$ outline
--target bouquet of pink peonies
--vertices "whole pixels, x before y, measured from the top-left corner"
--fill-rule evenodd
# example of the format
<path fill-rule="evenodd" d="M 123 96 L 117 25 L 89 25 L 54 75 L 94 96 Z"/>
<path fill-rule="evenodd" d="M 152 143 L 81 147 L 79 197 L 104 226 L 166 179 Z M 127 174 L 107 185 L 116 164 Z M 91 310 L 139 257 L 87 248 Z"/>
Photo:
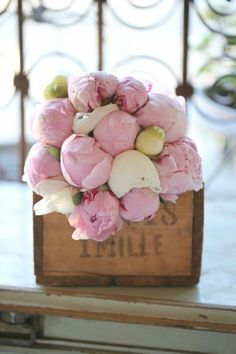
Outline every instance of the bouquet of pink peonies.
<path fill-rule="evenodd" d="M 184 98 L 151 92 L 151 85 L 146 85 L 130 76 L 119 81 L 115 76 L 102 72 L 95 72 L 78 77 L 67 78 L 63 76 L 57 76 L 46 88 L 44 93 L 46 100 L 31 121 L 31 129 L 38 142 L 33 145 L 26 159 L 23 180 L 27 182 L 31 189 L 43 198 L 33 206 L 37 216 L 56 211 L 66 215 L 70 224 L 75 230 L 72 236 L 74 240 L 87 239 L 103 241 L 121 229 L 124 220 L 136 222 L 153 217 L 158 210 L 161 201 L 175 202 L 179 194 L 193 190 L 197 191 L 202 188 L 201 160 L 194 142 L 185 136 L 186 130 L 186 119 Z"/>

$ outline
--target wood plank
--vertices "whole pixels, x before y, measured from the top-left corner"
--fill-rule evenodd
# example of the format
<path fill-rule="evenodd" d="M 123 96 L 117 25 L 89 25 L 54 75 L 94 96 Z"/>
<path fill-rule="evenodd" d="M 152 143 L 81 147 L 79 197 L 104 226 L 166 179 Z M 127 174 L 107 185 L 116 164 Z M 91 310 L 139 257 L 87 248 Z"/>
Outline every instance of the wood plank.
<path fill-rule="evenodd" d="M 193 193 L 193 204 L 194 208 L 193 217 L 193 229 L 192 233 L 193 237 L 192 244 L 192 274 L 196 276 L 199 276 L 201 271 L 202 255 L 203 236 L 204 216 L 204 189 L 202 189 L 198 192 Z"/>
<path fill-rule="evenodd" d="M 176 205 L 169 203 L 162 205 L 155 218 L 141 223 L 127 223 L 117 235 L 102 243 L 91 241 L 75 241 L 70 238 L 73 231 L 64 216 L 55 213 L 41 217 L 35 217 L 36 246 L 43 248 L 43 253 L 35 252 L 37 281 L 44 284 L 61 285 L 143 285 L 177 285 L 194 284 L 198 282 L 200 267 L 202 236 L 203 192 L 196 193 L 188 192 L 181 196 Z M 198 213 L 199 221 L 197 225 L 193 222 L 193 213 Z M 192 257 L 193 247 L 197 247 L 200 249 L 194 258 Z"/>
<path fill-rule="evenodd" d="M 201 308 L 176 302 L 159 302 L 135 297 L 130 301 L 114 299 L 94 297 L 81 294 L 77 294 L 77 296 L 63 295 L 64 296 L 57 295 L 45 289 L 45 292 L 41 294 L 33 292 L 18 292 L 17 296 L 12 292 L 8 290 L 0 290 L 0 310 L 8 311 L 25 312 L 36 314 L 45 314 L 68 317 L 110 321 L 114 321 L 122 323 L 128 323 L 174 327 L 182 327 L 236 333 L 236 310 L 230 309 L 207 307 L 201 306 Z M 136 290 L 132 289 L 134 294 Z"/>

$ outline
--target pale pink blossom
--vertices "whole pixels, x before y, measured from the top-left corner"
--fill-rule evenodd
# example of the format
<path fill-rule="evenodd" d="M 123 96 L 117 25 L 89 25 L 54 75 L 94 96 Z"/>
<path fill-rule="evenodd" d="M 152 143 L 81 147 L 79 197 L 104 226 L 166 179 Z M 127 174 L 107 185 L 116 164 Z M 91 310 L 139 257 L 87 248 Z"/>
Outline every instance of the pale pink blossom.
<path fill-rule="evenodd" d="M 117 87 L 115 92 L 114 101 L 117 105 L 121 107 L 122 110 L 127 112 L 129 113 L 133 113 L 146 104 L 148 100 L 148 96 L 147 91 L 145 87 L 142 82 L 131 77 L 125 77 L 124 79 L 120 81 Z"/>
<path fill-rule="evenodd" d="M 95 139 L 91 137 L 83 135 L 77 135 L 73 134 L 68 138 L 64 142 L 61 149 L 61 167 L 64 178 L 69 184 L 86 190 L 95 188 L 107 182 L 108 181 L 112 165 L 112 157 L 99 148 L 95 141 Z"/>
<path fill-rule="evenodd" d="M 134 143 L 137 135 L 140 129 L 139 125 L 137 123 L 135 118 L 131 115 L 125 112 L 121 111 L 116 111 L 106 114 L 97 125 L 94 131 L 94 136 L 100 147 L 111 155 L 114 156 L 126 150 L 134 149 Z"/>
<path fill-rule="evenodd" d="M 82 203 L 76 207 L 72 213 L 69 218 L 69 222 L 71 226 L 75 228 L 72 238 L 76 240 L 83 239 L 92 239 L 98 241 L 103 241 L 109 237 L 115 234 L 122 226 L 122 221 L 119 215 L 119 202 L 117 198 L 113 196 L 108 191 L 104 192 L 96 190 L 92 190 L 84 193 L 84 197 Z"/>
<path fill-rule="evenodd" d="M 121 217 L 127 220 L 135 222 L 141 221 L 148 217 L 153 217 L 156 212 L 160 206 L 159 195 L 155 193 L 148 188 L 134 188 L 129 192 L 122 197 L 120 203 L 120 213 Z"/>
<path fill-rule="evenodd" d="M 111 99 L 114 94 L 116 87 L 118 83 L 118 79 L 113 75 L 109 74 L 105 72 L 94 72 L 77 77 L 73 77 L 69 79 L 68 88 L 68 96 L 74 107 L 78 112 L 91 112 L 96 108 L 100 106 L 109 99 Z"/>
<path fill-rule="evenodd" d="M 160 176 L 161 184 L 161 197 L 166 200 L 175 201 L 178 195 L 185 192 L 193 190 L 198 191 L 203 187 L 202 180 L 202 174 L 201 159 L 197 151 L 197 147 L 191 139 L 185 137 L 173 144 L 167 144 L 159 156 L 155 164 Z"/>
<path fill-rule="evenodd" d="M 72 105 L 68 99 L 63 99 L 59 98 L 57 99 L 49 100 L 44 103 L 40 108 L 34 117 L 31 123 L 31 129 L 33 134 L 41 143 L 50 145 L 60 147 L 65 139 L 73 133 L 72 128 L 75 111 Z"/>
<path fill-rule="evenodd" d="M 187 123 L 186 119 L 185 110 L 180 97 L 171 97 L 163 94 L 157 93 L 149 93 L 149 99 L 146 105 L 137 111 L 135 115 L 140 126 L 145 127 L 156 125 L 164 130 L 166 137 L 166 142 L 175 142 L 184 136 L 186 132 L 186 127 Z"/>
<path fill-rule="evenodd" d="M 55 193 L 68 186 L 64 179 L 62 175 L 60 166 L 60 162 L 51 155 L 48 151 L 48 147 L 43 145 L 40 143 L 35 143 L 31 148 L 25 162 L 24 170 L 24 174 L 22 178 L 29 186 L 33 191 L 42 196 L 46 196 Z"/>

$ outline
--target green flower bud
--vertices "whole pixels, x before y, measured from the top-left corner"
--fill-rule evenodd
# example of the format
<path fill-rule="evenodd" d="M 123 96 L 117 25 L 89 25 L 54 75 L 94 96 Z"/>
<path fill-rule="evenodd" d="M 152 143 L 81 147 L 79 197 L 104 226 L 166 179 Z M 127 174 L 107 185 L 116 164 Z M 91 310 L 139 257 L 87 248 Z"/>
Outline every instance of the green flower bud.
<path fill-rule="evenodd" d="M 44 91 L 44 98 L 47 100 L 57 98 L 64 98 L 68 97 L 68 94 L 67 89 L 68 91 L 67 77 L 63 75 L 57 75 L 46 87 Z"/>

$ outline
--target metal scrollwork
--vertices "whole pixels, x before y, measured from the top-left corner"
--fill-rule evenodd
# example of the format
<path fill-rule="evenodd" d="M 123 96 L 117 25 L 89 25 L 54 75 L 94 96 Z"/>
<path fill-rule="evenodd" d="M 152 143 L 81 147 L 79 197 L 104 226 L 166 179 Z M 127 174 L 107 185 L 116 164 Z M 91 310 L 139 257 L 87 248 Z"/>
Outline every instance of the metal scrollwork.
<path fill-rule="evenodd" d="M 177 85 L 178 80 L 176 75 L 172 68 L 168 64 L 161 60 L 155 57 L 144 55 L 136 55 L 138 56 L 133 56 L 126 58 L 115 65 L 111 70 L 120 77 L 130 74 L 138 79 L 145 80 L 152 82 L 156 86 L 162 86 L 161 88 L 164 89 L 163 84 L 164 81 L 167 85 L 169 90 L 174 91 Z M 149 68 L 147 69 L 144 70 L 143 68 Z"/>
<path fill-rule="evenodd" d="M 236 74 L 232 73 L 231 74 L 227 74 L 219 77 L 210 88 L 209 87 L 206 91 L 207 96 L 217 103 L 220 104 L 227 106 L 227 107 L 236 108 Z"/>
<path fill-rule="evenodd" d="M 153 8 L 159 5 L 163 0 L 151 0 L 149 1 L 145 0 L 147 1 L 139 0 L 127 0 L 130 4 L 132 6 L 140 9 L 147 8 Z"/>
<path fill-rule="evenodd" d="M 116 19 L 124 25 L 131 28 L 136 29 L 150 29 L 161 25 L 170 18 L 177 6 L 178 1 L 174 0 L 169 0 L 168 2 L 163 0 L 120 0 L 119 2 L 114 0 L 108 0 L 107 3 L 110 10 Z"/>
<path fill-rule="evenodd" d="M 197 12 L 201 20 L 206 27 L 211 31 L 222 35 L 229 38 L 236 36 L 236 1 L 228 1 L 223 0 L 219 1 L 207 0 L 196 0 L 194 3 Z"/>
<path fill-rule="evenodd" d="M 219 56 L 216 58 L 212 58 L 202 66 L 198 72 L 194 81 L 194 94 L 192 98 L 192 102 L 196 108 L 205 119 L 214 124 L 225 134 L 229 134 L 236 131 L 236 116 L 235 112 L 236 106 L 236 66 L 235 53 L 232 49 L 236 43 L 236 5 L 235 1 L 230 1 L 196 0 L 194 3 L 198 15 L 203 23 L 210 32 L 210 43 L 213 42 L 216 35 L 221 35 L 221 48 L 219 48 Z"/>
<path fill-rule="evenodd" d="M 236 116 L 235 112 L 236 106 L 236 63 L 234 58 L 225 55 L 221 57 L 212 59 L 202 66 L 198 73 L 197 77 L 195 80 L 195 90 L 192 99 L 193 104 L 200 113 L 205 118 L 210 122 L 216 124 L 226 133 L 232 128 L 233 123 L 236 131 Z"/>
<path fill-rule="evenodd" d="M 1 98 L 0 103 L 0 107 L 1 109 L 5 107 L 11 102 L 14 97 L 15 92 L 15 88 L 13 84 L 14 81 L 15 71 L 13 67 L 10 63 L 9 58 L 8 58 L 4 55 L 0 53 L 0 73 L 1 81 L 4 82 L 4 85 L 0 85 L 0 96 Z"/>
<path fill-rule="evenodd" d="M 82 21 L 88 14 L 91 8 L 93 1 L 91 0 L 86 0 L 80 1 L 78 7 L 78 1 L 72 0 L 55 1 L 45 0 L 31 0 L 31 12 L 29 16 L 30 17 L 37 22 L 48 23 L 53 25 L 62 27 L 75 25 Z"/>
<path fill-rule="evenodd" d="M 6 1 L 2 1 L 0 5 L 0 16 L 4 14 L 8 9 L 10 5 L 11 1 L 12 0 L 4 0 Z"/>
<path fill-rule="evenodd" d="M 83 63 L 76 58 L 67 54 L 59 52 L 54 52 L 44 55 L 37 59 L 28 71 L 27 76 L 30 82 L 30 86 L 28 94 L 30 99 L 35 103 L 42 102 L 43 98 L 43 92 L 45 87 L 54 76 L 60 73 L 60 74 L 71 75 L 76 72 L 79 74 L 80 72 L 84 72 L 86 69 Z M 42 72 L 45 74 L 42 76 Z"/>

